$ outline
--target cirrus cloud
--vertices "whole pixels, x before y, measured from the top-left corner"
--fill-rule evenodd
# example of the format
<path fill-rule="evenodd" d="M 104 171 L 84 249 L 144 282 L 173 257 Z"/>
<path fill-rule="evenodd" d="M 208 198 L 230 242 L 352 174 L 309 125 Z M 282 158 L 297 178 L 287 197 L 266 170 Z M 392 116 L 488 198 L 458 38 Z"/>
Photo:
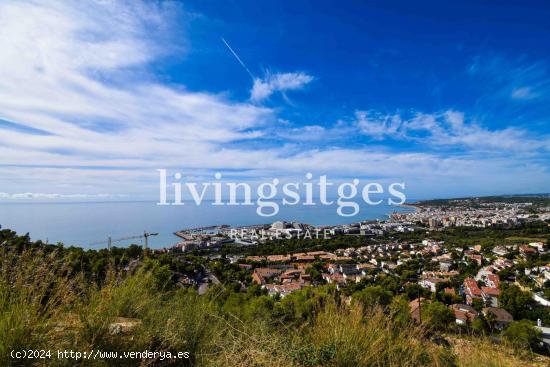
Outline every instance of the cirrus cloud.
<path fill-rule="evenodd" d="M 255 78 L 254 81 L 250 97 L 252 101 L 258 102 L 266 99 L 276 92 L 279 92 L 283 94 L 288 91 L 301 89 L 315 79 L 312 76 L 302 72 L 282 73 L 275 73 L 273 74 L 268 72 L 264 78 Z"/>

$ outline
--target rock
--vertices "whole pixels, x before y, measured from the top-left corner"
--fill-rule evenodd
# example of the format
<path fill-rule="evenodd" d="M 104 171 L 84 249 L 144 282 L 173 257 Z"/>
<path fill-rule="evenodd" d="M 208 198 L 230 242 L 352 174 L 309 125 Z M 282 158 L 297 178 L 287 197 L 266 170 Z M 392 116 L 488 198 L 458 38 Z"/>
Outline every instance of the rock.
<path fill-rule="evenodd" d="M 133 330 L 141 324 L 141 320 L 137 319 L 117 317 L 113 323 L 109 324 L 109 334 L 114 335 L 131 333 Z"/>

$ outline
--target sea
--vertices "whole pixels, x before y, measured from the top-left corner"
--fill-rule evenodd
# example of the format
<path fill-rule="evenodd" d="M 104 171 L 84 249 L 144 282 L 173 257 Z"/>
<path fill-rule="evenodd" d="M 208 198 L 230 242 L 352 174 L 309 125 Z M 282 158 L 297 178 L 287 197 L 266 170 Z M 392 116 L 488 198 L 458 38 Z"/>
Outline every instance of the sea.
<path fill-rule="evenodd" d="M 279 213 L 270 217 L 259 216 L 256 212 L 256 206 L 214 206 L 209 202 L 204 202 L 199 207 L 190 201 L 181 206 L 160 206 L 154 201 L 137 201 L 111 202 L 17 202 L 0 203 L 0 224 L 2 229 L 12 229 L 22 235 L 28 233 L 32 240 L 41 240 L 48 243 L 62 243 L 66 246 L 76 246 L 86 248 L 107 248 L 107 239 L 111 236 L 114 246 L 122 247 L 133 243 L 143 245 L 143 238 L 138 238 L 116 241 L 123 238 L 141 236 L 145 231 L 159 235 L 149 237 L 149 248 L 162 248 L 171 246 L 178 242 L 178 237 L 173 233 L 183 229 L 219 225 L 242 226 L 271 223 L 279 220 L 300 222 L 317 226 L 344 224 L 366 220 L 385 219 L 393 212 L 411 212 L 413 208 L 405 206 L 392 206 L 385 204 L 374 206 L 363 203 L 358 214 L 352 217 L 345 217 L 338 215 L 336 205 L 325 205 L 305 206 L 301 205 L 287 206 L 281 205 Z"/>

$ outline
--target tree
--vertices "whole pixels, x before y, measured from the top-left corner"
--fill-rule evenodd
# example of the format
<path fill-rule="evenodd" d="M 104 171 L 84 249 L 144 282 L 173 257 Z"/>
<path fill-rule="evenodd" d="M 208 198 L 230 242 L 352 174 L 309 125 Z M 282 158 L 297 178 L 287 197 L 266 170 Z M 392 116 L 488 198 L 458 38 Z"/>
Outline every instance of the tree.
<path fill-rule="evenodd" d="M 483 308 L 484 304 L 482 300 L 477 298 L 473 298 L 472 301 L 472 306 L 476 311 L 481 312 Z"/>
<path fill-rule="evenodd" d="M 412 320 L 411 316 L 411 312 L 408 297 L 404 294 L 394 297 L 389 307 L 389 313 L 394 322 L 395 322 L 400 326 L 407 326 Z"/>
<path fill-rule="evenodd" d="M 522 291 L 518 286 L 514 285 L 509 285 L 503 289 L 499 298 L 499 302 L 501 307 L 508 311 L 515 319 L 520 319 L 525 318 L 524 316 L 531 307 L 533 303 L 533 301 L 529 292 Z"/>
<path fill-rule="evenodd" d="M 454 294 L 445 293 L 444 291 L 441 291 L 437 293 L 437 299 L 443 303 L 447 305 L 449 305 L 462 302 L 462 297 L 458 296 Z"/>
<path fill-rule="evenodd" d="M 514 345 L 518 348 L 523 348 L 536 347 L 541 340 L 541 332 L 532 325 L 529 321 L 525 320 L 511 322 L 508 327 L 503 331 L 503 337 Z"/>
<path fill-rule="evenodd" d="M 455 318 L 453 313 L 448 307 L 443 304 L 436 301 L 434 302 L 422 305 L 422 321 L 427 324 L 431 328 L 435 330 L 445 330 L 448 326 L 452 324 Z"/>
<path fill-rule="evenodd" d="M 307 269 L 306 270 L 306 274 L 308 274 L 311 276 L 311 280 L 318 283 L 322 282 L 323 263 L 317 261 L 312 264 L 312 266 Z"/>
<path fill-rule="evenodd" d="M 244 309 L 244 313 L 247 319 L 252 320 L 270 320 L 275 301 L 273 297 L 266 295 L 255 297 L 251 298 L 248 302 L 243 305 Z"/>
<path fill-rule="evenodd" d="M 404 291 L 407 295 L 410 301 L 420 297 L 426 297 L 424 298 L 430 297 L 431 293 L 429 290 L 427 290 L 416 283 L 410 283 L 406 285 L 405 284 Z"/>
<path fill-rule="evenodd" d="M 473 320 L 471 324 L 471 328 L 475 333 L 479 334 L 483 334 L 490 329 L 487 321 L 481 313 L 477 318 Z"/>
<path fill-rule="evenodd" d="M 369 286 L 360 291 L 356 292 L 352 295 L 353 299 L 362 303 L 365 308 L 370 308 L 374 307 L 378 305 L 383 306 L 389 305 L 392 300 L 392 293 L 383 289 L 381 286 Z"/>

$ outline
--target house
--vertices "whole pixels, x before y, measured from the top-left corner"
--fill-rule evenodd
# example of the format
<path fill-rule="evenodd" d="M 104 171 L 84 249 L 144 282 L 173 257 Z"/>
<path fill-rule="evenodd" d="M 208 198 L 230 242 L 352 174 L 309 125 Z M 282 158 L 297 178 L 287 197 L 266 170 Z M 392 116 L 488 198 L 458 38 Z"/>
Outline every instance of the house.
<path fill-rule="evenodd" d="M 499 256 L 504 256 L 510 252 L 506 249 L 507 248 L 501 245 L 497 245 L 499 246 L 495 246 L 492 251 L 493 253 Z"/>
<path fill-rule="evenodd" d="M 319 255 L 319 259 L 325 261 L 329 260 L 333 260 L 337 258 L 337 255 L 330 253 L 326 253 L 322 255 Z"/>
<path fill-rule="evenodd" d="M 308 255 L 318 257 L 322 259 L 323 258 L 331 258 L 336 256 L 337 255 L 324 251 L 316 251 L 312 252 L 308 252 Z"/>
<path fill-rule="evenodd" d="M 267 261 L 270 262 L 287 262 L 291 260 L 291 259 L 290 255 L 269 255 L 271 256 L 267 256 Z"/>
<path fill-rule="evenodd" d="M 489 274 L 485 279 L 485 283 L 487 286 L 488 287 L 496 288 L 500 288 L 500 279 L 498 275 L 496 274 Z"/>
<path fill-rule="evenodd" d="M 507 327 L 509 323 L 513 321 L 513 316 L 505 310 L 501 308 L 493 307 L 487 307 L 482 310 L 482 312 L 488 321 L 492 323 L 493 327 L 498 330 L 502 330 Z"/>
<path fill-rule="evenodd" d="M 361 264 L 357 264 L 357 266 L 356 266 L 359 271 L 365 272 L 369 270 L 375 270 L 376 268 L 377 267 L 369 263 L 359 263 Z"/>
<path fill-rule="evenodd" d="M 437 286 L 438 284 L 446 282 L 444 279 L 438 278 L 427 278 L 419 281 L 418 284 L 422 287 L 428 289 L 433 293 L 437 293 Z"/>
<path fill-rule="evenodd" d="M 465 257 L 469 258 L 472 261 L 476 262 L 477 264 L 481 266 L 482 264 L 482 255 L 476 254 L 470 254 Z"/>
<path fill-rule="evenodd" d="M 453 265 L 451 261 L 443 261 L 439 264 L 441 272 L 449 272 L 452 266 Z"/>
<path fill-rule="evenodd" d="M 468 305 L 462 304 L 454 304 L 450 306 L 450 307 L 453 312 L 455 316 L 455 322 L 460 325 L 464 325 L 471 322 L 479 316 L 479 313 L 472 307 Z"/>
<path fill-rule="evenodd" d="M 467 278 L 464 280 L 463 287 L 464 293 L 466 297 L 466 300 L 467 304 L 471 305 L 472 304 L 474 299 L 482 299 L 482 295 L 481 290 L 478 285 L 474 278 Z"/>
<path fill-rule="evenodd" d="M 458 271 L 436 272 L 438 271 L 423 271 L 421 276 L 423 279 L 430 278 L 440 278 L 444 279 L 448 281 L 451 278 L 459 275 Z"/>
<path fill-rule="evenodd" d="M 252 278 L 254 282 L 260 285 L 262 285 L 266 284 L 269 279 L 279 276 L 281 274 L 281 270 L 272 268 L 255 268 L 252 274 Z"/>
<path fill-rule="evenodd" d="M 346 282 L 360 282 L 362 278 L 363 279 L 365 275 L 359 270 L 355 264 L 343 264 L 339 266 L 339 271 L 342 275 Z"/>
<path fill-rule="evenodd" d="M 322 277 L 327 283 L 332 284 L 343 285 L 346 283 L 345 279 L 341 273 L 337 272 L 330 274 L 322 273 Z"/>
<path fill-rule="evenodd" d="M 311 275 L 302 272 L 299 277 L 298 280 L 300 282 L 304 284 L 310 284 L 311 282 Z"/>
<path fill-rule="evenodd" d="M 296 269 L 290 269 L 281 274 L 279 278 L 283 283 L 291 282 L 295 280 L 300 278 L 303 272 L 302 270 Z"/>
<path fill-rule="evenodd" d="M 542 242 L 533 242 L 529 243 L 529 246 L 537 249 L 539 253 L 540 252 L 544 252 L 545 250 L 545 244 Z"/>
<path fill-rule="evenodd" d="M 497 258 L 497 259 L 493 261 L 493 267 L 494 267 L 500 271 L 501 270 L 512 266 L 513 264 L 510 260 L 503 258 Z"/>
<path fill-rule="evenodd" d="M 411 318 L 416 322 L 421 322 L 421 303 L 422 303 L 427 300 L 424 298 L 417 298 L 410 302 L 409 305 L 411 314 Z"/>
<path fill-rule="evenodd" d="M 332 264 L 328 264 L 327 269 L 330 274 L 331 274 L 335 273 L 339 271 L 339 266 L 338 264 L 330 263 Z"/>
<path fill-rule="evenodd" d="M 519 251 L 522 256 L 526 257 L 528 256 L 537 254 L 537 249 L 528 245 L 523 245 L 519 247 Z"/>
<path fill-rule="evenodd" d="M 353 259 L 349 256 L 337 256 L 334 259 L 335 261 L 339 261 L 344 262 L 352 260 Z"/>
<path fill-rule="evenodd" d="M 348 275 L 355 275 L 361 272 L 356 268 L 358 267 L 354 264 L 342 264 L 340 265 L 339 266 L 339 270 L 344 276 Z"/>
<path fill-rule="evenodd" d="M 304 254 L 294 254 L 295 261 L 300 262 L 311 262 L 315 261 L 315 256 Z"/>
<path fill-rule="evenodd" d="M 284 297 L 289 294 L 293 292 L 302 288 L 305 285 L 300 283 L 294 282 L 290 283 L 284 284 L 281 285 L 273 284 L 266 284 L 261 287 L 267 289 L 269 295 L 273 296 L 278 294 L 282 297 Z"/>
<path fill-rule="evenodd" d="M 495 273 L 496 269 L 492 266 L 485 266 L 480 269 L 476 275 L 475 278 L 476 281 L 482 280 L 486 278 L 488 276 Z"/>
<path fill-rule="evenodd" d="M 498 288 L 486 287 L 482 286 L 481 291 L 482 297 L 486 305 L 488 305 L 492 307 L 498 307 L 498 298 L 500 295 L 500 291 Z"/>

